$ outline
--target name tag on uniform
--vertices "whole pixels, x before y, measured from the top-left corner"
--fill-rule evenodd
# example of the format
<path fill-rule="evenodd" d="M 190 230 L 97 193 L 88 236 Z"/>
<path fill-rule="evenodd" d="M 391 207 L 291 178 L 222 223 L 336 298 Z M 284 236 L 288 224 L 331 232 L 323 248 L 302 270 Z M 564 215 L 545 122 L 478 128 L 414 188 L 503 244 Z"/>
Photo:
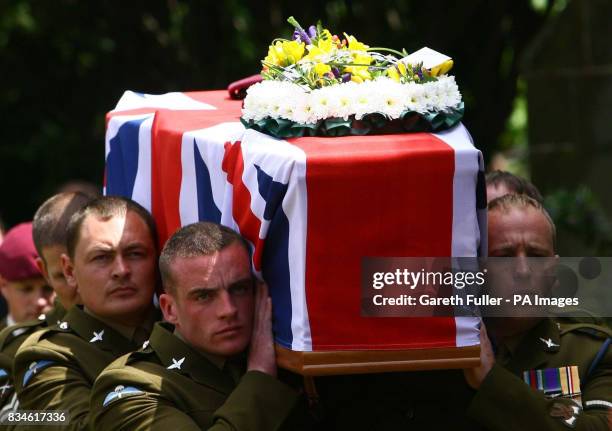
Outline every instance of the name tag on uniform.
<path fill-rule="evenodd" d="M 551 368 L 523 371 L 523 381 L 535 390 L 542 391 L 547 398 L 555 398 L 559 397 L 570 398 L 575 400 L 579 400 L 581 395 L 580 383 L 580 379 L 578 371 L 578 366 L 568 366 L 559 368 Z"/>

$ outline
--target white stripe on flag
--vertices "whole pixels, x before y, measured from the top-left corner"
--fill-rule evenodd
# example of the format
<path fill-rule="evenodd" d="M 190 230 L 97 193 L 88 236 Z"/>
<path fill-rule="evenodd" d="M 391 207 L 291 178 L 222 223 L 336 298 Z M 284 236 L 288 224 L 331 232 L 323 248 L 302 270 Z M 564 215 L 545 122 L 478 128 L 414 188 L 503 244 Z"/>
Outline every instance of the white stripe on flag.
<path fill-rule="evenodd" d="M 455 167 L 453 181 L 453 217 L 451 253 L 453 257 L 476 257 L 478 250 L 481 234 L 486 238 L 486 232 L 481 233 L 479 228 L 476 201 L 476 189 L 479 167 L 480 151 L 473 146 L 471 137 L 462 123 L 451 129 L 434 135 L 453 148 L 455 156 Z M 456 317 L 456 343 L 458 347 L 475 345 L 479 344 L 479 336 L 478 327 L 479 317 Z"/>
<path fill-rule="evenodd" d="M 142 94 L 131 91 L 125 91 L 115 108 L 112 112 L 143 108 L 157 108 L 177 110 L 213 110 L 218 109 L 213 106 L 196 100 L 183 93 L 177 92 L 173 92 L 160 95 Z"/>
<path fill-rule="evenodd" d="M 279 140 L 250 129 L 245 132 L 242 142 L 245 166 L 256 164 L 276 181 L 288 185 L 287 191 L 282 204 L 283 210 L 289 221 L 289 255 L 290 285 L 292 312 L 291 328 L 293 337 L 292 350 L 301 351 L 312 351 L 312 343 L 305 291 L 307 212 L 306 168 L 306 154 L 300 149 L 283 140 Z M 256 170 L 243 174 L 243 179 L 251 191 L 251 195 L 258 194 Z M 253 212 L 263 221 L 264 203 L 252 205 Z M 268 223 L 261 227 L 260 237 L 267 235 Z"/>
<path fill-rule="evenodd" d="M 131 198 L 139 203 L 150 212 L 151 210 L 151 130 L 154 114 L 152 113 L 144 113 L 146 114 L 124 115 L 119 115 L 111 117 L 108 123 L 105 135 L 105 161 L 110 153 L 110 142 L 117 134 L 120 128 L 127 122 L 140 119 L 145 119 L 141 124 L 139 129 L 138 146 L 139 150 L 138 161 L 138 165 L 133 192 Z M 105 187 L 102 194 L 106 195 L 106 189 Z"/>
<path fill-rule="evenodd" d="M 152 201 L 151 192 L 152 188 L 151 179 L 151 131 L 154 117 L 152 116 L 142 122 L 139 129 L 139 145 L 138 170 L 136 175 L 132 197 L 133 200 L 139 203 L 150 212 L 152 211 Z"/>
<path fill-rule="evenodd" d="M 244 132 L 244 128 L 241 123 L 233 122 L 229 123 L 222 123 L 209 128 L 185 132 L 182 139 L 181 153 L 183 174 L 179 202 L 179 208 L 182 226 L 199 221 L 197 186 L 196 181 L 194 151 L 194 139 L 198 151 L 209 171 L 214 204 L 222 211 L 228 211 L 231 222 L 227 224 L 227 219 L 222 218 L 221 223 L 236 230 L 237 226 L 231 217 L 231 194 L 227 195 L 227 187 L 231 188 L 222 169 L 222 163 L 224 155 L 225 142 L 239 140 Z M 230 206 L 224 209 L 225 199 L 229 197 Z"/>

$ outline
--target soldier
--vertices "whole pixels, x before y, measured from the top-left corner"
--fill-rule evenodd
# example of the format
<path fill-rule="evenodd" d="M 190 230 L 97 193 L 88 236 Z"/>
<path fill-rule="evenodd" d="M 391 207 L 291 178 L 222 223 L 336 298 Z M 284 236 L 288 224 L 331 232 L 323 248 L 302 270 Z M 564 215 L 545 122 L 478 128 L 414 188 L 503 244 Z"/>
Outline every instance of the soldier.
<path fill-rule="evenodd" d="M 14 410 L 18 404 L 13 389 L 12 368 L 14 357 L 18 349 L 28 336 L 38 329 L 56 324 L 59 319 L 63 318 L 65 311 L 77 302 L 78 296 L 75 289 L 67 285 L 61 267 L 61 254 L 66 253 L 66 227 L 71 216 L 86 203 L 91 199 L 81 193 L 62 193 L 49 198 L 37 211 L 32 222 L 32 237 L 38 256 L 35 261 L 38 268 L 48 284 L 56 294 L 54 307 L 45 314 L 41 314 L 37 320 L 15 325 L 0 331 L 0 375 L 7 375 L 1 382 L 0 401 L 1 411 Z"/>
<path fill-rule="evenodd" d="M 547 318 L 522 317 L 486 319 L 487 328 L 481 327 L 481 366 L 463 371 L 469 385 L 477 390 L 467 414 L 491 430 L 561 430 L 569 427 L 578 430 L 609 430 L 607 417 L 612 406 L 612 353 L 609 348 L 611 334 L 609 329 L 588 323 L 565 323 Z M 539 202 L 524 195 L 506 195 L 490 202 L 488 231 L 489 257 L 554 257 L 555 229 L 550 218 Z M 518 262 L 511 275 L 516 287 L 524 288 L 538 284 L 529 266 L 523 261 Z M 495 354 L 490 340 L 494 341 L 498 350 Z"/>
<path fill-rule="evenodd" d="M 69 413 L 70 425 L 60 429 L 84 429 L 87 425 L 90 392 L 94 381 L 103 368 L 118 357 L 139 347 L 148 335 L 156 316 L 152 301 L 156 279 L 156 236 L 153 221 L 149 213 L 135 202 L 119 197 L 103 197 L 91 201 L 72 216 L 67 229 L 67 255 L 62 255 L 63 272 L 70 287 L 76 288 L 84 306 L 73 306 L 56 326 L 35 333 L 24 342 L 16 355 L 14 369 L 15 384 L 21 410 L 63 410 Z"/>
<path fill-rule="evenodd" d="M 282 424 L 291 430 L 300 428 L 300 423 L 289 425 L 285 421 L 296 404 L 298 397 L 294 391 L 276 378 L 276 368 L 271 326 L 271 302 L 264 284 L 256 285 L 251 269 L 248 247 L 243 239 L 231 229 L 211 223 L 196 223 L 180 229 L 165 245 L 160 258 L 160 268 L 165 291 L 159 299 L 167 323 L 157 323 L 147 347 L 118 359 L 100 375 L 94 386 L 91 408 L 93 429 L 152 430 L 277 430 Z M 245 373 L 243 355 L 249 347 Z"/>
<path fill-rule="evenodd" d="M 505 171 L 496 170 L 487 174 L 486 176 L 487 196 L 487 202 L 507 194 L 525 194 L 541 203 L 543 202 L 543 198 L 539 190 L 532 183 L 525 179 Z"/>
<path fill-rule="evenodd" d="M 37 254 L 32 238 L 32 223 L 22 223 L 11 229 L 0 247 L 0 273 L 5 282 L 1 287 L 2 293 L 8 303 L 8 314 L 0 324 L 0 329 L 19 323 L 37 319 L 40 314 L 50 310 L 53 299 L 53 291 L 47 284 L 36 264 Z"/>

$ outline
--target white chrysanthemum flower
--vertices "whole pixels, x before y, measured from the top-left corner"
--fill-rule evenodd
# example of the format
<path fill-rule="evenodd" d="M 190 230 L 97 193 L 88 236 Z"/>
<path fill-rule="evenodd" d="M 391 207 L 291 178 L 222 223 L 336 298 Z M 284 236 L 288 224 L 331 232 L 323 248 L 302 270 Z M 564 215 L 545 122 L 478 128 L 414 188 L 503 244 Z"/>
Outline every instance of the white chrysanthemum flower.
<path fill-rule="evenodd" d="M 443 75 L 438 80 L 422 84 L 413 83 L 401 84 L 385 77 L 362 83 L 349 82 L 321 88 L 311 92 L 292 82 L 267 80 L 249 87 L 243 107 L 243 119 L 256 121 L 270 117 L 275 118 L 283 118 L 300 123 L 310 124 L 329 118 L 342 118 L 346 120 L 354 115 L 358 121 L 365 115 L 376 112 L 381 113 L 391 119 L 397 119 L 406 109 L 420 113 L 441 111 L 458 105 L 461 101 L 461 95 L 453 76 Z"/>
<path fill-rule="evenodd" d="M 314 116 L 313 107 L 310 97 L 304 97 L 296 106 L 293 116 L 293 121 L 303 124 L 309 124 L 316 123 L 315 114 Z"/>

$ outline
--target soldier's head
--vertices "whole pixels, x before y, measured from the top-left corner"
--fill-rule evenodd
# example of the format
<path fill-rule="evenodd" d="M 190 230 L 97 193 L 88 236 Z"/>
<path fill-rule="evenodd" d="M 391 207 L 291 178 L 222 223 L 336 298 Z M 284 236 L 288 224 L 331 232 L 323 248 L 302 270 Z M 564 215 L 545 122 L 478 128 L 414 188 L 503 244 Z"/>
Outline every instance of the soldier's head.
<path fill-rule="evenodd" d="M 154 222 L 148 211 L 134 201 L 119 197 L 101 197 L 91 201 L 75 213 L 70 219 L 67 230 L 67 254 L 62 254 L 62 266 L 68 285 L 77 289 L 84 306 L 96 316 L 130 326 L 139 326 L 151 310 L 156 278 L 157 237 Z"/>
<path fill-rule="evenodd" d="M 507 194 L 490 202 L 488 208 L 488 237 L 489 257 L 506 259 L 489 259 L 488 290 L 495 295 L 513 299 L 513 295 L 549 296 L 556 280 L 554 273 L 557 257 L 555 253 L 555 226 L 547 212 L 539 202 L 523 194 Z M 527 309 L 516 308 L 511 315 L 523 316 L 528 313 L 531 318 L 504 319 L 503 326 L 499 320 L 492 331 L 505 336 L 523 332 L 538 321 L 537 317 L 542 315 L 542 308 Z"/>
<path fill-rule="evenodd" d="M 159 266 L 165 291 L 160 297 L 160 305 L 166 320 L 175 325 L 176 329 L 188 344 L 200 351 L 223 357 L 228 357 L 238 354 L 246 349 L 251 338 L 254 309 L 254 296 L 255 280 L 251 271 L 249 248 L 244 239 L 236 232 L 226 227 L 211 223 L 200 222 L 180 228 L 166 243 L 161 253 Z"/>
<path fill-rule="evenodd" d="M 556 232 L 555 226 L 549 214 L 540 202 L 524 194 L 507 194 L 491 201 L 488 206 L 488 238 L 489 256 L 516 257 L 520 256 L 531 257 L 546 257 L 555 255 Z"/>
<path fill-rule="evenodd" d="M 2 284 L 1 291 L 7 302 L 9 314 L 17 323 L 35 319 L 42 313 L 50 310 L 54 296 L 53 291 L 46 282 L 36 264 L 37 254 L 32 238 L 32 223 L 23 223 L 9 230 L 0 247 L 0 274 L 4 280 Z"/>
<path fill-rule="evenodd" d="M 532 183 L 525 179 L 505 171 L 496 170 L 487 174 L 486 176 L 487 198 L 487 203 L 499 197 L 509 194 L 524 194 L 541 203 L 543 202 L 543 198 L 540 192 Z"/>
<path fill-rule="evenodd" d="M 61 263 L 61 255 L 67 253 L 66 238 L 68 222 L 73 215 L 93 198 L 79 192 L 67 192 L 57 194 L 46 200 L 39 208 L 35 214 L 32 224 L 32 233 L 35 246 L 39 256 L 36 260 L 37 265 L 47 282 L 54 290 L 62 305 L 67 309 L 80 301 L 76 287 L 68 285 L 64 276 Z"/>

